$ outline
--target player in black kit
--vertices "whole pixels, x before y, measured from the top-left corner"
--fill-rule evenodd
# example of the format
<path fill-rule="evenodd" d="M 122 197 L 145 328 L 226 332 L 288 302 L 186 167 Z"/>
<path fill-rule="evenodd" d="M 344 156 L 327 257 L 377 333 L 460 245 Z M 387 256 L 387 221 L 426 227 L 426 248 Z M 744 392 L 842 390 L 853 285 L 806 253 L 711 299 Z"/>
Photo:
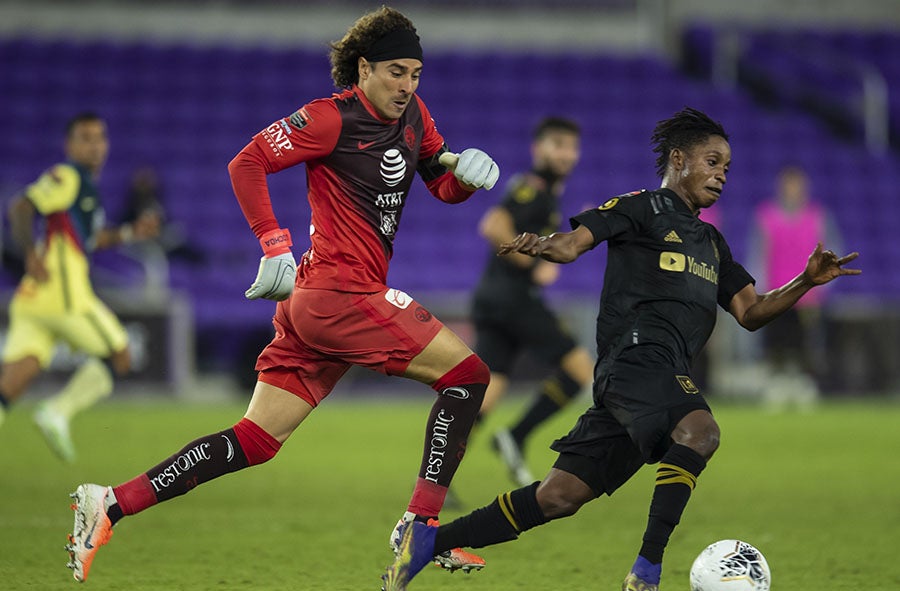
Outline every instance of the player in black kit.
<path fill-rule="evenodd" d="M 476 352 L 490 368 L 491 378 L 481 409 L 479 419 L 491 412 L 508 387 L 510 370 L 519 353 L 529 350 L 537 361 L 542 361 L 556 370 L 543 381 L 537 394 L 513 426 L 495 431 L 493 443 L 517 485 L 523 486 L 535 481 L 523 458 L 524 441 L 534 429 L 568 404 L 580 391 L 591 383 L 594 361 L 586 349 L 578 345 L 544 301 L 542 288 L 553 283 L 559 275 L 559 265 L 516 252 L 500 258 L 492 253 L 473 296 L 472 317 L 476 330 Z M 502 201 L 488 210 L 479 224 L 479 233 L 496 249 L 522 232 L 548 234 L 558 230 L 560 222 L 559 202 L 567 178 L 580 159 L 580 126 L 572 120 L 551 116 L 540 121 L 534 130 L 531 144 L 532 170 L 515 176 L 508 185 Z"/>
<path fill-rule="evenodd" d="M 752 277 L 733 258 L 725 240 L 715 227 L 698 219 L 699 209 L 712 205 L 722 192 L 731 158 L 728 137 L 721 125 L 697 110 L 687 108 L 658 123 L 652 136 L 662 188 L 619 196 L 570 220 L 574 231 L 543 236 L 525 232 L 500 248 L 500 254 L 516 252 L 567 264 L 606 240 L 609 253 L 597 324 L 598 361 L 594 384 L 594 405 L 581 416 L 570 433 L 552 444 L 559 457 L 543 481 L 500 495 L 490 504 L 439 528 L 431 538 L 409 536 L 409 553 L 430 556 L 455 546 L 478 548 L 515 539 L 520 533 L 554 519 L 573 515 L 582 505 L 604 494 L 610 495 L 647 463 L 659 463 L 647 524 L 639 554 L 622 587 L 623 591 L 658 591 L 663 553 L 701 472 L 718 447 L 720 430 L 690 374 L 691 362 L 705 344 L 715 324 L 717 304 L 729 311 L 743 328 L 756 330 L 792 306 L 803 294 L 842 275 L 857 275 L 861 271 L 842 267 L 859 256 L 856 252 L 840 258 L 818 244 L 801 273 L 782 287 L 758 295 Z M 419 571 L 408 568 L 407 581 Z"/>

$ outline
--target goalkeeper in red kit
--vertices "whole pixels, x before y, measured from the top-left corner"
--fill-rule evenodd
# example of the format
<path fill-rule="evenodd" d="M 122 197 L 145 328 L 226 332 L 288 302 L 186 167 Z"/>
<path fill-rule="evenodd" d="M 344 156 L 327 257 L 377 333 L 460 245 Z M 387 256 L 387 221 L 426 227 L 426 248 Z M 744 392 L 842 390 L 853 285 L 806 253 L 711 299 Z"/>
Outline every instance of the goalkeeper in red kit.
<path fill-rule="evenodd" d="M 423 66 L 422 50 L 413 24 L 402 13 L 384 7 L 361 17 L 331 49 L 332 76 L 339 93 L 313 101 L 261 131 L 228 165 L 235 194 L 263 252 L 256 279 L 246 293 L 248 299 L 264 298 L 278 301 L 273 321 L 277 333 L 257 359 L 258 380 L 245 417 L 226 430 L 196 439 L 157 465 L 117 487 L 83 484 L 74 492 L 75 524 L 68 548 L 76 580 L 85 580 L 98 547 L 107 542 L 118 519 L 185 493 L 203 482 L 269 460 L 353 364 L 422 382 L 438 392 L 428 420 L 421 466 L 409 506 L 390 537 L 394 544 L 413 521 L 435 529 L 447 489 L 465 451 L 467 437 L 479 411 L 489 379 L 489 368 L 453 333 L 408 294 L 385 285 L 393 241 L 415 172 L 421 176 L 432 195 L 447 203 L 463 202 L 479 188 L 491 189 L 499 177 L 498 167 L 484 151 L 472 148 L 451 155 L 422 100 L 415 94 Z M 295 265 L 290 232 L 279 226 L 270 201 L 265 175 L 306 162 L 307 196 L 311 206 L 310 246 Z M 456 548 L 433 558 L 446 569 L 480 569 L 485 563 L 478 557 Z"/>

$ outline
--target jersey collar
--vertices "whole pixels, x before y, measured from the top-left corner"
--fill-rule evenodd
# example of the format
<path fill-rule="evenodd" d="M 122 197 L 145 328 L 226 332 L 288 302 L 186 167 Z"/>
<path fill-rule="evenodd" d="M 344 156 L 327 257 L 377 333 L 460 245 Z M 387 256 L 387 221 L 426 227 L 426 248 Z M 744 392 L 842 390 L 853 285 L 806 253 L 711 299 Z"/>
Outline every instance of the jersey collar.
<path fill-rule="evenodd" d="M 691 210 L 691 209 L 679 195 L 669 188 L 660 188 L 656 192 L 669 197 L 673 201 L 676 211 L 683 212 L 696 217 L 699 215 L 699 209 L 695 212 Z"/>

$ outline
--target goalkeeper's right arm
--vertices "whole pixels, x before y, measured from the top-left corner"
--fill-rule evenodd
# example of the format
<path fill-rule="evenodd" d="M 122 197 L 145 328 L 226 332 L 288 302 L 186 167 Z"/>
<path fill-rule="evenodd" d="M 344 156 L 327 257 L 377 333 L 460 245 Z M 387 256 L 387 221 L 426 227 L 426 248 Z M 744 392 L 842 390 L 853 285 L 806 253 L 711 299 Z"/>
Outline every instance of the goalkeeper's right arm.
<path fill-rule="evenodd" d="M 288 298 L 292 292 L 296 273 L 296 265 L 290 249 L 292 243 L 289 231 L 278 227 L 278 223 L 273 212 L 266 182 L 266 166 L 258 153 L 258 149 L 252 142 L 232 160 L 228 167 L 235 195 L 250 226 L 259 239 L 264 254 L 260 261 L 256 278 L 244 295 L 249 299 L 257 299 L 261 298 L 280 301 Z"/>
<path fill-rule="evenodd" d="M 285 229 L 277 229 L 267 233 L 259 240 L 265 254 L 260 260 L 257 276 L 253 283 L 245 293 L 245 297 L 252 300 L 261 298 L 279 301 L 287 299 L 292 294 L 296 273 L 296 264 L 289 248 L 292 244 L 289 231 Z"/>

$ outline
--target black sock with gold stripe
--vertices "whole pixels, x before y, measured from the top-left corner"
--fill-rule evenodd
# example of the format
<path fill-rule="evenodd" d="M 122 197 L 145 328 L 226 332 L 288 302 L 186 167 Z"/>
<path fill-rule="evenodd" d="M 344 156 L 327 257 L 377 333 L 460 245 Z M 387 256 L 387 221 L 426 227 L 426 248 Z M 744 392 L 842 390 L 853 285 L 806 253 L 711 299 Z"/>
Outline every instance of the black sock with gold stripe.
<path fill-rule="evenodd" d="M 697 478 L 705 467 L 706 461 L 694 450 L 684 445 L 673 444 L 661 460 L 657 470 L 656 483 L 650 507 L 648 525 L 643 537 L 643 544 L 638 554 L 654 564 L 661 564 L 664 551 L 673 530 L 678 524 L 696 483 Z"/>
<path fill-rule="evenodd" d="M 445 525 L 440 526 L 436 535 L 434 553 L 439 554 L 444 551 L 459 547 L 479 548 L 516 539 L 520 533 L 547 522 L 537 502 L 536 491 L 539 483 L 535 481 L 532 485 L 499 495 L 490 505 L 478 509 Z"/>

